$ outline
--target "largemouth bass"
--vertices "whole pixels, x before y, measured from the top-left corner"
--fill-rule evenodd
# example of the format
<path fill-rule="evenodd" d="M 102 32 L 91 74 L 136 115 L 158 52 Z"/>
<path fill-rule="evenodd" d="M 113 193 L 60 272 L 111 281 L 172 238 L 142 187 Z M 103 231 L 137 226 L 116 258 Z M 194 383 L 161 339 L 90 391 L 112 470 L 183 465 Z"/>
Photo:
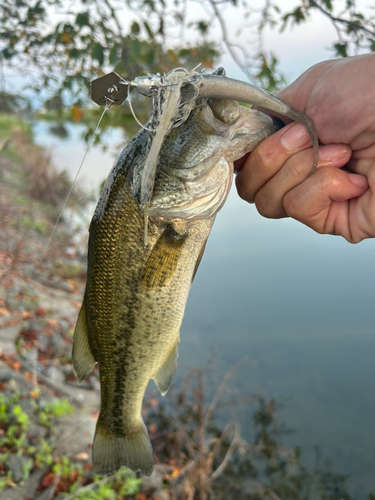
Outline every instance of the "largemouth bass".
<path fill-rule="evenodd" d="M 99 474 L 107 474 L 125 466 L 149 476 L 153 469 L 153 453 L 147 430 L 141 415 L 142 402 L 148 382 L 152 377 L 162 394 L 166 393 L 176 372 L 180 328 L 189 291 L 203 254 L 205 245 L 217 213 L 225 202 L 232 182 L 234 161 L 248 152 L 280 127 L 279 122 L 258 111 L 243 107 L 228 99 L 202 99 L 185 122 L 170 131 L 163 141 L 158 158 L 152 196 L 148 209 L 147 245 L 144 241 L 145 216 L 141 209 L 142 175 L 152 133 L 144 128 L 133 137 L 120 155 L 105 184 L 90 226 L 87 284 L 74 335 L 73 350 L 73 366 L 79 383 L 90 373 L 96 362 L 100 365 L 101 407 L 94 438 L 92 453 L 93 468 Z"/>

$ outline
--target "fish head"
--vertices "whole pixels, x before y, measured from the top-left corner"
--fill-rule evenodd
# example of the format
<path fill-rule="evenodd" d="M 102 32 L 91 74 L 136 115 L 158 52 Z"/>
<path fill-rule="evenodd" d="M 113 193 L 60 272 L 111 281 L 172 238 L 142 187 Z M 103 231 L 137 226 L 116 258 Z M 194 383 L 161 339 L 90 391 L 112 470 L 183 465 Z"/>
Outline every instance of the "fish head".
<path fill-rule="evenodd" d="M 281 127 L 280 121 L 254 109 L 242 106 L 233 100 L 223 99 L 211 99 L 203 101 L 195 108 L 186 122 L 171 131 L 165 139 L 159 155 L 154 191 L 149 210 L 151 216 L 170 219 L 175 218 L 190 220 L 203 219 L 213 217 L 223 205 L 229 192 L 233 177 L 233 162 L 252 150 L 263 140 Z"/>

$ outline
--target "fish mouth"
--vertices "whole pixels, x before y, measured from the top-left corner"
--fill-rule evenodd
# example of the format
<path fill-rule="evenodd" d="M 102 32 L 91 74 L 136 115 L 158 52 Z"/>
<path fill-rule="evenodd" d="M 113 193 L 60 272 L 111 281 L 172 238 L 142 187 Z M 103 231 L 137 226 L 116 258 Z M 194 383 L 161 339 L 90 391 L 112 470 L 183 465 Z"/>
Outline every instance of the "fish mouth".
<path fill-rule="evenodd" d="M 236 158 L 232 158 L 234 162 L 244 155 L 250 152 L 261 142 L 268 137 L 284 127 L 284 123 L 278 118 L 269 116 L 262 112 L 252 109 L 248 109 L 244 118 L 245 119 L 240 120 L 236 127 L 231 130 L 231 140 L 239 145 L 236 149 Z"/>
<path fill-rule="evenodd" d="M 242 122 L 238 123 L 238 127 L 233 131 L 233 138 L 238 137 L 244 135 L 255 135 L 259 132 L 266 133 L 270 135 L 274 133 L 284 126 L 284 123 L 279 119 L 275 117 L 272 117 L 260 111 L 254 109 L 250 109 L 246 114 L 246 118 Z"/>

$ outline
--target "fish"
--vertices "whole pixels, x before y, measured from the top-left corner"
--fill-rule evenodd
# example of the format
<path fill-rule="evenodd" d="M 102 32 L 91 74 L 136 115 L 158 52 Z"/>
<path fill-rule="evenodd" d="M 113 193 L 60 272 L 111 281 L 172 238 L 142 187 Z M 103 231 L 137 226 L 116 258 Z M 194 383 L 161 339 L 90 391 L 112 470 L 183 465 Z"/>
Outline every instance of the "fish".
<path fill-rule="evenodd" d="M 73 338 L 72 362 L 78 383 L 82 382 L 98 362 L 101 391 L 101 404 L 92 447 L 92 465 L 97 474 L 106 475 L 124 466 L 148 476 L 152 473 L 154 465 L 152 446 L 141 413 L 144 394 L 150 379 L 154 380 L 162 395 L 167 393 L 176 372 L 180 331 L 188 294 L 200 263 L 216 216 L 227 198 L 233 180 L 233 162 L 252 150 L 263 140 L 281 127 L 279 120 L 220 96 L 200 99 L 185 122 L 170 130 L 164 139 L 158 156 L 153 189 L 147 212 L 147 242 L 144 238 L 145 217 L 142 207 L 142 176 L 153 132 L 146 128 L 141 129 L 127 144 L 117 160 L 106 181 L 89 228 L 87 283 Z"/>

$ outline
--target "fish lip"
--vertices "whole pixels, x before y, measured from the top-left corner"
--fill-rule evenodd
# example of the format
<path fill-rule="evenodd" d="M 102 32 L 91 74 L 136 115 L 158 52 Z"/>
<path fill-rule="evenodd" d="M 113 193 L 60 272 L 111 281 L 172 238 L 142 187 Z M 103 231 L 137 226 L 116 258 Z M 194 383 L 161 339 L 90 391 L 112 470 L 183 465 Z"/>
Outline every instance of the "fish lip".
<path fill-rule="evenodd" d="M 276 132 L 284 126 L 285 126 L 283 122 L 279 119 L 275 117 L 270 116 L 260 111 L 251 109 L 251 113 L 247 114 L 246 118 L 242 120 L 242 124 L 237 122 L 237 126 L 232 129 L 231 134 L 231 139 L 235 139 L 242 136 L 249 135 L 254 135 L 264 134 L 266 131 L 267 136 L 271 135 Z"/>

